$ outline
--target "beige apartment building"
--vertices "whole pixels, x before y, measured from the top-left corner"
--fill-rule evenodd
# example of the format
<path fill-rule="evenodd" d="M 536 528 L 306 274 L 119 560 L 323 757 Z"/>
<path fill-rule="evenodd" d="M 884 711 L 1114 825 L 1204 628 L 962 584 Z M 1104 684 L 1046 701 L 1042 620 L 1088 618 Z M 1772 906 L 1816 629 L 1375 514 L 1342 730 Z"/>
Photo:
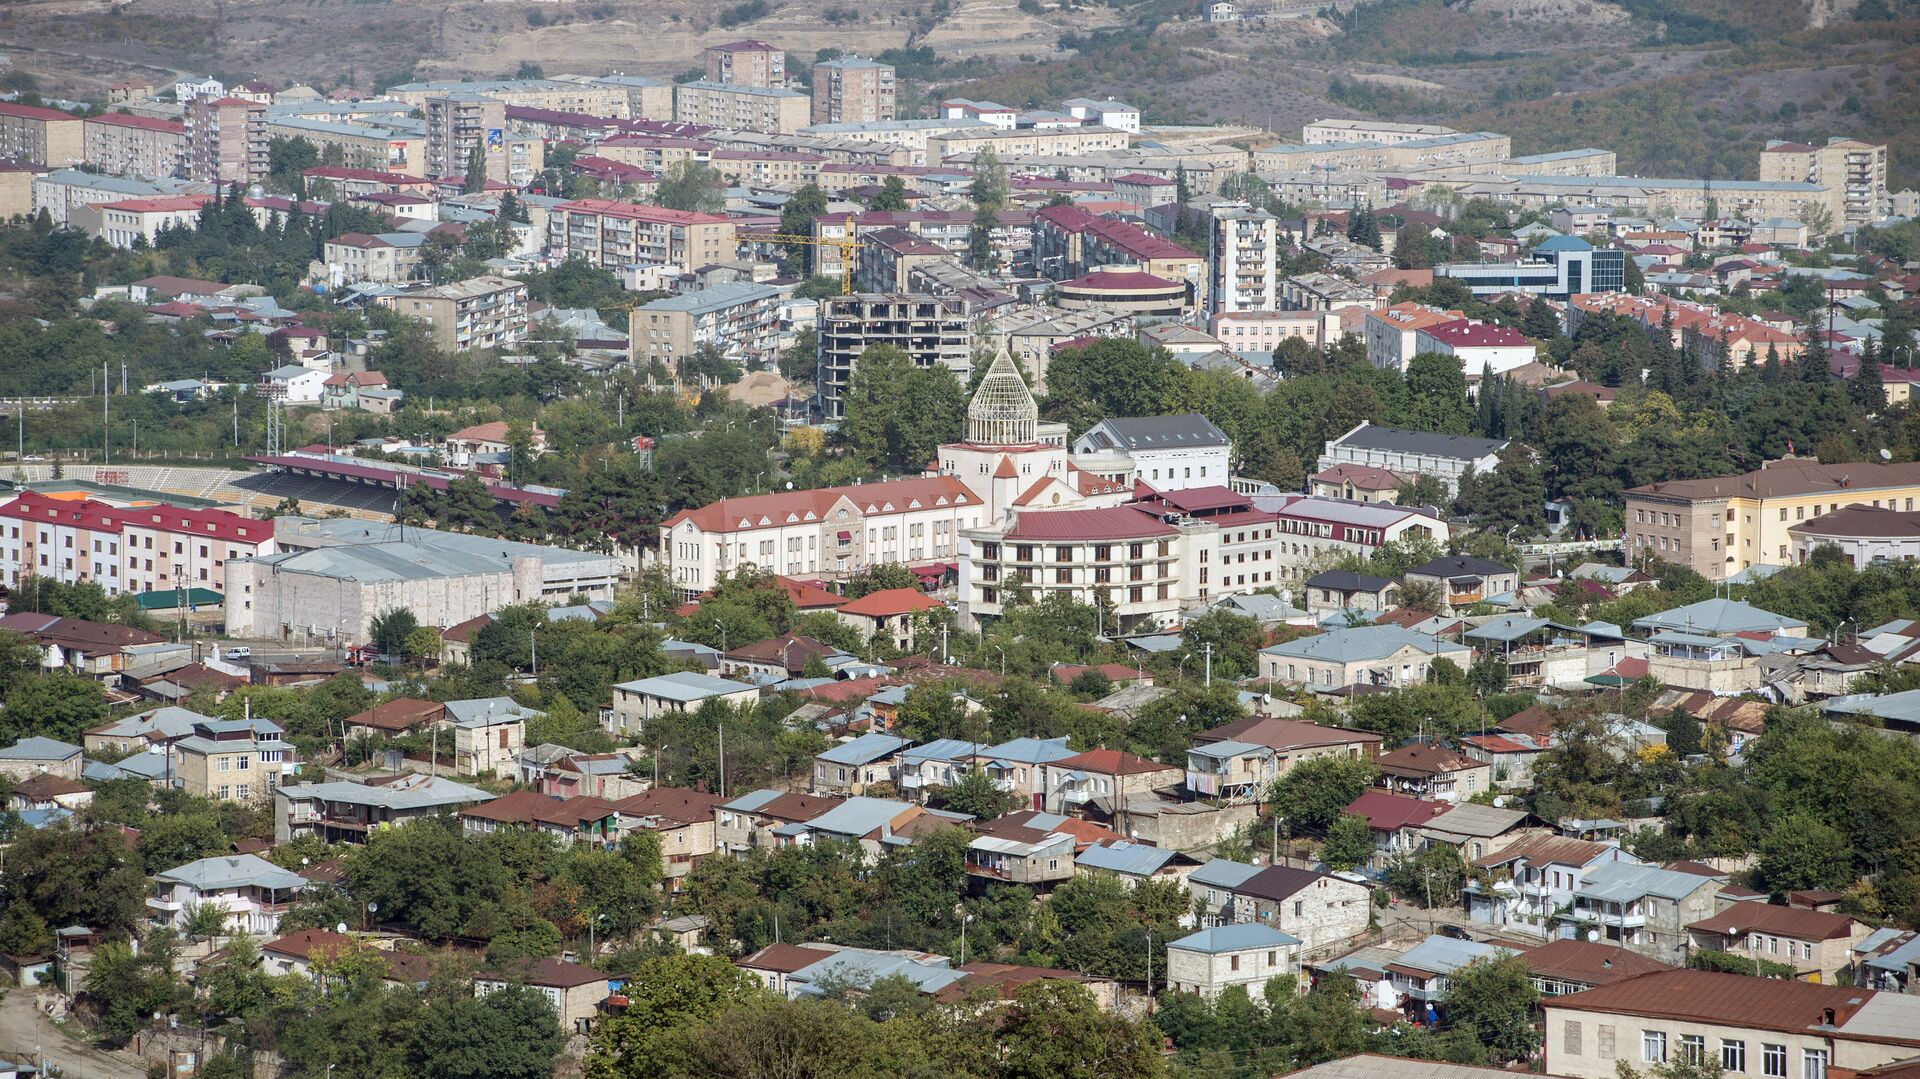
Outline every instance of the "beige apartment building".
<path fill-rule="evenodd" d="M 1710 579 L 1721 579 L 1757 565 L 1791 565 L 1794 545 L 1793 526 L 1855 504 L 1911 511 L 1920 497 L 1920 462 L 1823 464 L 1811 460 L 1793 459 L 1772 462 L 1745 475 L 1671 481 L 1634 488 L 1625 492 L 1626 552 L 1629 560 L 1651 557 L 1690 567 Z"/>
<path fill-rule="evenodd" d="M 484 147 L 487 176 L 505 181 L 509 175 L 509 164 L 505 158 L 507 127 L 504 102 L 471 92 L 455 92 L 427 98 L 424 107 L 427 123 L 427 175 L 439 177 L 463 175 L 475 148 Z"/>
<path fill-rule="evenodd" d="M 716 151 L 714 143 L 699 139 L 637 134 L 612 136 L 594 145 L 591 155 L 663 174 L 672 167 L 687 162 L 709 162 Z"/>
<path fill-rule="evenodd" d="M 745 363 L 768 362 L 777 357 L 779 349 L 778 311 L 783 292 L 777 287 L 746 282 L 731 282 L 658 300 L 632 309 L 629 319 L 630 360 L 640 369 L 657 360 L 671 370 L 701 343 L 713 343 L 728 356 Z"/>
<path fill-rule="evenodd" d="M 1759 156 L 1759 177 L 1760 181 L 1809 182 L 1838 191 L 1841 205 L 1841 222 L 1864 224 L 1885 215 L 1891 205 L 1887 182 L 1888 146 L 1835 136 L 1819 146 L 1771 139 Z"/>
<path fill-rule="evenodd" d="M 785 51 L 761 40 L 748 39 L 706 47 L 703 51 L 705 80 L 712 83 L 745 87 L 786 87 Z"/>
<path fill-rule="evenodd" d="M 76 164 L 84 160 L 84 121 L 69 112 L 0 101 L 0 158 L 36 165 L 61 166 Z"/>
<path fill-rule="evenodd" d="M 815 182 L 826 159 L 816 154 L 767 150 L 713 150 L 709 159 L 714 168 L 731 184 L 771 185 L 796 187 Z"/>
<path fill-rule="evenodd" d="M 479 95 L 510 105 L 624 118 L 630 116 L 631 88 L 618 77 L 600 79 L 568 78 L 413 82 L 387 88 L 385 96 L 422 109 L 431 98 L 461 93 Z"/>
<path fill-rule="evenodd" d="M 1253 169 L 1260 174 L 1337 170 L 1410 170 L 1490 163 L 1505 160 L 1511 156 L 1511 138 L 1491 131 L 1449 134 L 1390 142 L 1363 140 L 1309 144 L 1281 144 L 1253 150 Z"/>
<path fill-rule="evenodd" d="M 270 136 L 267 129 L 267 104 L 232 97 L 194 98 L 187 106 L 186 122 L 189 150 L 189 178 L 199 181 L 251 184 L 265 178 L 268 173 Z"/>
<path fill-rule="evenodd" d="M 1093 126 L 1005 131 L 989 128 L 979 128 L 928 137 L 924 163 L 936 163 L 989 149 L 1004 160 L 1010 155 L 1042 155 L 1077 156 L 1126 149 L 1129 143 L 1128 133 L 1110 128 Z"/>
<path fill-rule="evenodd" d="M 527 290 L 524 283 L 504 277 L 486 276 L 435 287 L 391 298 L 392 307 L 400 313 L 429 323 L 436 346 L 445 351 L 506 348 L 525 340 L 527 329 Z"/>
<path fill-rule="evenodd" d="M 173 767 L 173 784 L 189 794 L 218 801 L 246 802 L 266 800 L 281 783 L 283 771 L 297 771 L 297 755 L 283 739 L 280 727 L 268 721 L 257 720 L 196 722 L 193 734 L 173 742 L 171 751 L 176 758 Z"/>
<path fill-rule="evenodd" d="M 83 121 L 83 150 L 85 162 L 112 174 L 177 177 L 186 175 L 189 152 L 189 143 L 186 125 L 180 121 L 127 114 L 106 114 Z"/>
<path fill-rule="evenodd" d="M 847 123 L 892 120 L 896 114 L 895 69 L 889 65 L 857 57 L 844 57 L 814 65 L 813 71 L 811 119 L 813 123 Z"/>
<path fill-rule="evenodd" d="M 394 172 L 415 176 L 426 176 L 428 139 L 417 130 L 392 127 L 373 121 L 338 121 L 285 116 L 270 116 L 267 125 L 271 138 L 303 138 L 322 153 L 337 147 L 340 154 L 342 167 Z"/>
<path fill-rule="evenodd" d="M 578 199 L 552 207 L 548 215 L 548 249 L 563 258 L 580 257 L 597 267 L 617 271 L 629 265 L 672 266 L 686 270 L 732 259 L 736 254 L 735 224 L 727 217 L 600 199 Z"/>
<path fill-rule="evenodd" d="M 336 284 L 367 282 L 382 284 L 399 284 L 412 280 L 419 266 L 422 245 L 420 234 L 385 234 L 347 233 L 324 243 L 323 254 L 331 280 Z"/>
<path fill-rule="evenodd" d="M 718 128 L 741 129 L 789 134 L 798 132 L 809 124 L 810 100 L 806 94 L 781 87 L 730 84 L 710 81 L 696 81 L 676 87 L 674 115 L 676 121 Z"/>

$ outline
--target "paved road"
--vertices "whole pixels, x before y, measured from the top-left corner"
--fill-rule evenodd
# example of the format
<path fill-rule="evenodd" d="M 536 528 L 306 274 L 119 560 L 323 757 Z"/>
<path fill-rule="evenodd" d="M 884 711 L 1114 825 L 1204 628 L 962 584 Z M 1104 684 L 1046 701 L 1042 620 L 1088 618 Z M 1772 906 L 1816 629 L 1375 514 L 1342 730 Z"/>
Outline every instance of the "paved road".
<path fill-rule="evenodd" d="M 29 1058 L 38 1046 L 42 1056 L 61 1068 L 68 1079 L 146 1079 L 145 1066 L 126 1055 L 109 1053 L 91 1048 L 52 1023 L 36 1004 L 36 993 L 11 988 L 0 1002 L 0 1054 L 9 1059 Z"/>

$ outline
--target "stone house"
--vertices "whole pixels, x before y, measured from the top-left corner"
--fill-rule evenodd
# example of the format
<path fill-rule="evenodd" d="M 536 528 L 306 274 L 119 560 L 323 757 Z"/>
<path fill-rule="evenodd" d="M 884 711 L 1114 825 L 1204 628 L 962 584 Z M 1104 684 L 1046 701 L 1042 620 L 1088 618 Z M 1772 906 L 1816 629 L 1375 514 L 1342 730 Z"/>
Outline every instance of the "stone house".
<path fill-rule="evenodd" d="M 1233 922 L 1262 924 L 1301 939 L 1303 955 L 1312 955 L 1344 943 L 1366 931 L 1371 915 L 1371 891 L 1367 886 L 1323 873 L 1283 866 L 1270 866 L 1234 887 Z"/>
<path fill-rule="evenodd" d="M 1685 926 L 1690 947 L 1714 949 L 1769 962 L 1789 964 L 1799 979 L 1830 984 L 1847 984 L 1854 962 L 1851 950 L 1867 937 L 1872 927 L 1844 914 L 1757 902 L 1735 902 L 1710 917 Z"/>
<path fill-rule="evenodd" d="M 1294 979 L 1299 972 L 1300 939 L 1261 924 L 1234 924 L 1204 929 L 1169 943 L 1166 950 L 1168 987 L 1177 992 L 1193 992 L 1211 1001 L 1231 986 L 1244 986 L 1253 999 L 1260 1000 L 1267 983 L 1276 978 Z"/>

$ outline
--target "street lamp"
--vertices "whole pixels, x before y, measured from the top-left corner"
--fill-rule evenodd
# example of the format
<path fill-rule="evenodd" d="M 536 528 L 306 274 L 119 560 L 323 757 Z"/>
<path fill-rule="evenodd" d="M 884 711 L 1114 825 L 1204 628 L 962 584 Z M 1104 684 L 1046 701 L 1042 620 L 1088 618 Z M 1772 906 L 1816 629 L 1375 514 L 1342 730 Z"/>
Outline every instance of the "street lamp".
<path fill-rule="evenodd" d="M 975 917 L 971 914 L 965 914 L 962 921 L 961 944 L 961 966 L 965 967 L 967 960 L 966 927 Z"/>

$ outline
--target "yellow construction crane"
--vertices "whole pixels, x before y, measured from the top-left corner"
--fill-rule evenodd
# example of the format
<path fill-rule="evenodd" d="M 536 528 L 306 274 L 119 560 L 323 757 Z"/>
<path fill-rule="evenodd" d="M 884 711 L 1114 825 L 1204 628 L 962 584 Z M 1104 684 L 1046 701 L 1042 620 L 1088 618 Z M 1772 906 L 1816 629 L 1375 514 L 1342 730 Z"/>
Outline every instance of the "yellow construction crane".
<path fill-rule="evenodd" d="M 840 295 L 851 295 L 851 286 L 859 248 L 859 240 L 849 237 L 817 237 L 810 235 L 778 233 L 739 233 L 737 239 L 743 242 L 768 242 L 816 247 L 835 248 L 841 252 L 840 267 Z"/>

